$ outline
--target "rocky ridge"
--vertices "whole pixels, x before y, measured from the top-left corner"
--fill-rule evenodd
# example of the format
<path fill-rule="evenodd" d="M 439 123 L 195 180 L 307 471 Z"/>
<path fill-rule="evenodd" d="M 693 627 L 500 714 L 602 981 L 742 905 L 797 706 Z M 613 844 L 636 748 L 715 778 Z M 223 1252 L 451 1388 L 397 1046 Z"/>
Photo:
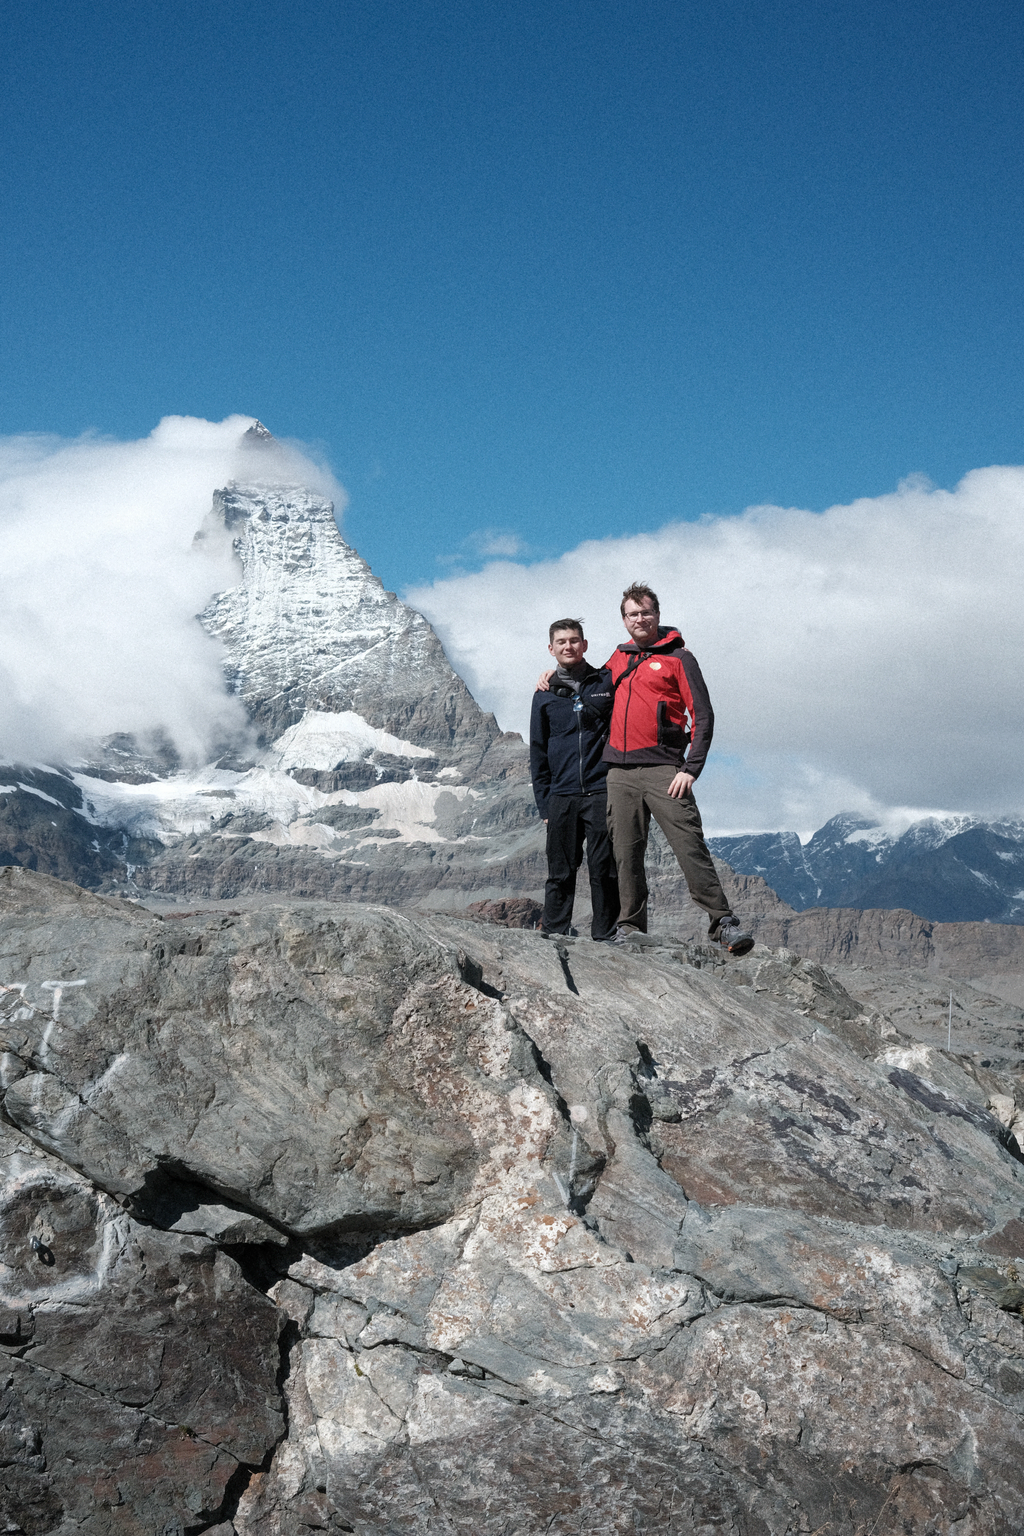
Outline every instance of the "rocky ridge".
<path fill-rule="evenodd" d="M 935 922 L 985 921 L 1003 924 L 1024 924 L 1024 821 L 1012 818 L 989 821 L 967 815 L 922 818 L 897 836 L 869 818 L 844 813 L 833 818 L 803 846 L 795 833 L 781 832 L 711 839 L 712 852 L 743 873 L 760 875 L 797 911 L 810 907 L 906 909 Z"/>
<path fill-rule="evenodd" d="M 219 1536 L 293 1536 L 317 1530 L 387 1533 L 644 1531 L 674 1533 L 1011 1536 L 1024 1520 L 1024 1483 L 1017 1454 L 1024 1406 L 1024 1170 L 1015 1134 L 1024 1079 L 906 1038 L 811 961 L 761 946 L 737 963 L 691 943 L 624 951 L 405 911 L 312 902 L 163 916 L 10 867 L 0 873 L 4 1211 L 0 1348 L 7 1359 L 0 1436 L 0 1509 L 31 1536 L 216 1531 Z"/>

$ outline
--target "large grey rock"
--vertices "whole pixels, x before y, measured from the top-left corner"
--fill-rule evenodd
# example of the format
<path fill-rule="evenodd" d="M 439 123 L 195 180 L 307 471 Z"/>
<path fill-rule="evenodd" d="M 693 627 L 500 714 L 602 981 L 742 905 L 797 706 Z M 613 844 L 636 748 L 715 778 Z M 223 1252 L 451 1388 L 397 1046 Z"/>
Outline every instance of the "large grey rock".
<path fill-rule="evenodd" d="M 201 1424 L 206 1470 L 154 1462 L 150 1509 L 238 1536 L 293 1536 L 316 1529 L 378 1533 L 639 1530 L 670 1533 L 922 1532 L 1010 1536 L 1024 1521 L 1024 1479 L 1017 1454 L 1024 1406 L 1023 1165 L 1006 1127 L 1007 1103 L 1024 1103 L 1021 1081 L 902 1037 L 815 964 L 760 948 L 738 963 L 692 943 L 628 951 L 421 914 L 313 903 L 166 919 L 17 870 L 0 875 L 6 1100 L 13 1149 L 77 1192 L 67 1217 L 39 1229 L 47 1249 L 91 1275 L 100 1216 L 124 1238 L 125 1282 L 88 1342 L 21 1289 L 3 1320 L 24 1433 L 8 1453 L 9 1510 L 38 1505 L 37 1532 L 162 1530 L 119 1505 L 75 1504 L 54 1458 L 89 1458 L 95 1423 L 110 1465 L 105 1414 L 139 1414 L 159 1402 L 161 1423 L 185 1423 L 161 1363 L 176 1348 L 188 1395 L 204 1370 L 213 1381 Z M 212 1263 L 212 1284 L 184 1286 L 205 1317 L 222 1311 L 217 1287 L 256 1320 L 203 1330 L 190 1356 L 171 1307 L 121 1320 L 137 1248 L 157 1300 L 168 1294 L 159 1276 Z M 21 1371 L 59 1368 L 100 1405 L 78 1440 L 65 1408 L 27 1397 Z M 268 1376 L 280 1324 L 287 1431 L 279 1434 Z M 231 1351 L 241 1330 L 260 1342 L 243 1383 Z M 125 1479 L 139 1473 L 124 1429 Z M 6 1197 L 24 1200 L 12 1162 Z"/>
<path fill-rule="evenodd" d="M 461 981 L 451 953 L 398 914 L 359 907 L 281 911 L 169 923 L 132 908 L 87 916 L 56 893 L 65 913 L 46 937 L 31 911 L 27 933 L 12 913 L 0 938 L 0 964 L 17 983 L 17 1005 L 2 1044 L 24 1074 L 11 1084 L 4 1105 L 9 1119 L 106 1190 L 150 1210 L 164 1195 L 166 1176 L 194 1180 L 219 1204 L 223 1195 L 295 1235 L 355 1225 L 402 1230 L 442 1221 L 463 1203 L 489 1158 L 488 1139 L 496 1125 L 476 1123 L 492 1107 L 488 1071 L 479 1062 L 480 995 Z M 503 1067 L 551 1099 L 523 1033 L 501 1021 Z M 4 871 L 9 888 L 25 875 Z"/>
<path fill-rule="evenodd" d="M 0 1224 L 3 1234 L 0 1289 L 0 1509 L 8 1518 L 6 1530 L 111 1532 L 198 1528 L 214 1519 L 241 1468 L 260 1464 L 283 1432 L 277 1377 L 282 1316 L 243 1276 L 236 1262 L 209 1242 L 172 1236 L 133 1221 L 117 1202 L 9 1127 L 0 1127 Z"/>

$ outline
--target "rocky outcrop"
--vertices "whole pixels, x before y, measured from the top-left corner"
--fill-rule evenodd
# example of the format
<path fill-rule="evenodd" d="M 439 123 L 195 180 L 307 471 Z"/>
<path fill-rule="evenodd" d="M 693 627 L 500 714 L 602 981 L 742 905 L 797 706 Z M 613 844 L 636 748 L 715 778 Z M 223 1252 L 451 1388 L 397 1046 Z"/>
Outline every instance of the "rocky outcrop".
<path fill-rule="evenodd" d="M 212 835 L 196 834 L 178 841 L 151 860 L 137 878 L 145 893 L 161 893 L 181 901 L 236 898 L 268 893 L 462 909 L 469 899 L 503 898 L 511 893 L 542 891 L 546 874 L 543 831 L 528 781 L 477 781 L 468 791 L 414 783 L 398 786 L 406 795 L 388 800 L 378 789 L 350 796 L 351 804 L 323 804 L 286 824 L 269 817 L 243 828 L 231 811 Z"/>
<path fill-rule="evenodd" d="M 965 979 L 1024 976 L 1024 926 L 981 922 L 936 923 L 904 909 L 813 908 L 798 912 L 779 899 L 761 876 L 740 874 L 716 858 L 715 864 L 732 905 L 755 928 L 758 939 L 769 947 L 786 947 L 828 966 L 865 966 L 889 970 L 904 967 Z M 687 940 L 700 939 L 707 923 L 691 902 L 666 850 L 656 852 L 651 871 L 654 923 L 663 933 Z"/>
<path fill-rule="evenodd" d="M 735 1536 L 956 1530 L 960 1536 L 1012 1536 L 1024 1517 L 1024 1479 L 1017 1456 L 1024 1400 L 1022 1161 L 1005 1121 L 1024 1100 L 1021 1080 L 901 1038 L 812 963 L 761 947 L 737 963 L 691 943 L 641 949 L 546 943 L 535 933 L 422 914 L 315 902 L 163 917 L 21 870 L 0 872 L 5 1236 L 0 1348 L 6 1356 L 7 1413 L 0 1423 L 0 1510 L 32 1536 L 214 1530 L 221 1536 L 295 1536 L 309 1532 L 733 1532 Z"/>

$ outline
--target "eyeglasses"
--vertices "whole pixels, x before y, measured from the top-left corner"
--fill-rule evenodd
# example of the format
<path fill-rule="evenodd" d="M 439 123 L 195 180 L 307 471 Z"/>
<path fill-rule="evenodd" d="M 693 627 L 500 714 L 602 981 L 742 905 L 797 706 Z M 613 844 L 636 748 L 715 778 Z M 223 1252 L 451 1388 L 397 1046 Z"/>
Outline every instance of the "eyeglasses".
<path fill-rule="evenodd" d="M 623 616 L 625 624 L 633 624 L 640 620 L 655 619 L 659 616 L 657 610 L 646 610 L 635 612 L 626 612 Z"/>

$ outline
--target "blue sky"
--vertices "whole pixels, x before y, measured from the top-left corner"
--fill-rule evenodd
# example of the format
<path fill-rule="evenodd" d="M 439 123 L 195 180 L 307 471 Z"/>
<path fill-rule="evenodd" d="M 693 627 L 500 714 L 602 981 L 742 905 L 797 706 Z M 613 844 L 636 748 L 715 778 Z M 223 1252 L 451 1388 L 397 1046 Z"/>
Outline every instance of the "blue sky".
<path fill-rule="evenodd" d="M 168 413 L 220 420 L 234 412 L 258 414 L 275 433 L 316 443 L 350 495 L 345 533 L 390 588 L 418 587 L 495 551 L 549 559 L 591 537 L 636 533 L 766 502 L 815 510 L 889 492 L 912 471 L 950 488 L 970 469 L 1022 461 L 1023 23 L 1018 5 L 946 3 L 531 3 L 326 3 L 7 0 L 0 11 L 4 172 L 0 246 L 0 431 L 142 438 Z"/>

